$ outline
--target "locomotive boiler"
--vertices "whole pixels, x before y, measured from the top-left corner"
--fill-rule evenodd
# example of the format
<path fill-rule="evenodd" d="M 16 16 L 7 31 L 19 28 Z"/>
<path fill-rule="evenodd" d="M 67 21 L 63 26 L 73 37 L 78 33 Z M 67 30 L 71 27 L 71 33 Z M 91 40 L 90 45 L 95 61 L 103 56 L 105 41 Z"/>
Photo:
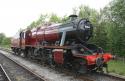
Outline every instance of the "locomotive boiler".
<path fill-rule="evenodd" d="M 106 67 L 107 69 L 107 63 L 111 58 L 112 60 L 112 55 L 108 53 L 104 53 L 103 50 L 92 44 L 88 44 L 87 41 L 89 40 L 93 33 L 93 27 L 91 23 L 88 19 L 78 19 L 76 15 L 72 15 L 68 17 L 70 17 L 70 20 L 66 23 L 62 24 L 58 23 L 60 24 L 45 25 L 37 28 L 31 29 L 27 29 L 18 33 L 17 36 L 13 37 L 11 47 L 15 54 L 24 56 L 25 57 L 32 59 L 36 59 L 43 63 L 47 64 L 51 66 L 60 66 L 65 68 L 69 68 L 74 71 L 80 73 L 85 73 L 89 71 L 102 71 L 103 67 Z"/>

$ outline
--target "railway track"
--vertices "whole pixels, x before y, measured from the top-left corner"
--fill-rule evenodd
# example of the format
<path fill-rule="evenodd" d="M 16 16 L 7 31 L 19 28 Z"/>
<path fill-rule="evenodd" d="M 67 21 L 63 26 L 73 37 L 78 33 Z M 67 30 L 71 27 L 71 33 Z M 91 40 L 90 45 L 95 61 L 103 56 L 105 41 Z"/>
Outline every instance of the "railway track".
<path fill-rule="evenodd" d="M 1 64 L 0 65 L 0 81 L 11 81 L 11 80 L 6 72 Z"/>
<path fill-rule="evenodd" d="M 89 73 L 91 74 L 81 75 L 77 78 L 81 78 L 81 80 L 71 80 L 74 81 L 125 81 L 125 78 L 124 77 L 120 77 L 115 75 L 107 74 L 93 73 Z M 14 53 L 10 51 L 11 50 L 5 49 L 1 49 L 10 53 Z M 67 75 L 72 75 L 72 73 L 66 72 Z M 52 80 L 55 81 L 56 81 L 56 80 Z M 66 80 L 61 80 L 64 81 Z M 64 72 L 65 72 L 65 71 L 64 70 Z M 66 75 L 65 74 L 65 76 L 66 76 Z M 83 78 L 83 76 L 84 76 L 84 77 Z M 59 80 L 57 80 L 57 81 L 58 81 Z"/>
<path fill-rule="evenodd" d="M 7 57 L 4 55 L 0 53 L 0 62 L 1 64 L 0 71 L 3 75 L 2 79 L 3 77 L 3 80 L 1 80 L 1 74 L 0 77 L 0 81 L 48 81 L 46 80 L 42 77 L 37 74 L 35 74 L 35 73 L 24 66 L 21 65 L 17 62 L 12 59 L 11 59 L 8 57 Z M 3 68 L 4 66 L 4 70 Z M 6 69 L 6 73 L 5 71 Z"/>

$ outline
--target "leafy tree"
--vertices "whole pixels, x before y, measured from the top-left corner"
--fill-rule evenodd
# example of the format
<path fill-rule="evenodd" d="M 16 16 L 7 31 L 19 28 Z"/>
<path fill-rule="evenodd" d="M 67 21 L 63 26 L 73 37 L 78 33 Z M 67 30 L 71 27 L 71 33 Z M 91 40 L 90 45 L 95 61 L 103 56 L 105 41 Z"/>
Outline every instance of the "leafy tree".
<path fill-rule="evenodd" d="M 46 21 L 45 21 L 48 17 L 47 13 L 46 15 L 41 14 L 41 15 L 37 21 L 33 21 L 29 26 L 26 27 L 29 29 L 35 28 L 39 26 L 44 24 Z"/>
<path fill-rule="evenodd" d="M 60 23 L 61 22 L 61 18 L 59 17 L 55 14 L 51 14 L 49 22 Z"/>
<path fill-rule="evenodd" d="M 125 13 L 124 15 L 125 11 L 125 7 L 124 4 L 125 6 L 125 1 L 123 0 L 113 0 L 109 5 L 109 6 L 104 8 L 101 12 L 101 22 L 106 23 L 102 25 L 105 26 L 105 30 L 107 31 L 107 39 L 108 37 L 107 43 L 107 47 L 105 48 L 108 48 L 112 53 L 120 55 L 124 55 L 125 51 L 124 48 L 125 50 L 125 37 L 124 39 L 125 33 L 125 21 L 124 23 L 125 19 Z"/>
<path fill-rule="evenodd" d="M 69 19 L 70 18 L 66 15 L 65 14 L 61 20 L 62 23 L 66 23 Z"/>
<path fill-rule="evenodd" d="M 0 33 L 0 44 L 2 44 L 2 42 L 5 37 L 4 33 Z"/>
<path fill-rule="evenodd" d="M 10 38 L 6 37 L 2 40 L 2 45 L 10 45 L 10 41 L 11 42 Z"/>
<path fill-rule="evenodd" d="M 9 46 L 10 44 L 10 38 L 6 37 L 4 33 L 0 33 L 0 46 Z"/>
<path fill-rule="evenodd" d="M 37 26 L 36 22 L 34 21 L 27 27 L 29 28 L 33 28 Z"/>
<path fill-rule="evenodd" d="M 46 13 L 45 15 L 41 14 L 40 18 L 36 21 L 36 24 L 37 26 L 42 25 L 47 21 L 45 20 L 49 17 L 48 16 Z"/>

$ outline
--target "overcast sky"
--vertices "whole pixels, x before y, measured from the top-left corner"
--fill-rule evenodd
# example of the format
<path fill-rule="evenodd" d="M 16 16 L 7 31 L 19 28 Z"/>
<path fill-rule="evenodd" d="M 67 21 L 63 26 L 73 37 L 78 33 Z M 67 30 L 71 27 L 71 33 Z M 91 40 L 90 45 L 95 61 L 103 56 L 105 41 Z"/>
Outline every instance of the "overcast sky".
<path fill-rule="evenodd" d="M 55 13 L 60 16 L 62 16 L 66 14 L 68 15 L 72 14 L 72 9 L 73 7 L 77 7 L 81 5 L 81 4 L 89 6 L 90 8 L 94 8 L 99 11 L 101 7 L 102 8 L 104 7 L 112 0 L 0 0 L 0 33 L 2 32 L 6 34 L 6 36 L 12 36 L 21 28 L 25 28 L 33 21 L 39 18 L 40 14 L 43 13 L 41 14 L 51 13 Z"/>

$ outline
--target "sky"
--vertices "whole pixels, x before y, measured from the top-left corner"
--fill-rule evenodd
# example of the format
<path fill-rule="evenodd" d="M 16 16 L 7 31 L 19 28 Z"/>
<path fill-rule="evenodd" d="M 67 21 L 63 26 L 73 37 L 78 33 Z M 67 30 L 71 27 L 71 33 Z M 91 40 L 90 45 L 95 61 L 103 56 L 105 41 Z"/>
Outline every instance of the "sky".
<path fill-rule="evenodd" d="M 86 5 L 97 10 L 98 11 L 106 6 L 111 0 L 0 0 L 0 33 L 6 33 L 4 34 L 8 37 L 14 36 L 17 31 L 21 28 L 22 29 L 26 28 L 31 22 L 37 20 L 40 16 L 40 14 L 45 14 L 54 13 L 58 15 L 59 16 L 64 16 L 65 14 L 68 15 L 72 14 L 72 8 L 77 7 L 79 7 L 81 5 Z"/>

